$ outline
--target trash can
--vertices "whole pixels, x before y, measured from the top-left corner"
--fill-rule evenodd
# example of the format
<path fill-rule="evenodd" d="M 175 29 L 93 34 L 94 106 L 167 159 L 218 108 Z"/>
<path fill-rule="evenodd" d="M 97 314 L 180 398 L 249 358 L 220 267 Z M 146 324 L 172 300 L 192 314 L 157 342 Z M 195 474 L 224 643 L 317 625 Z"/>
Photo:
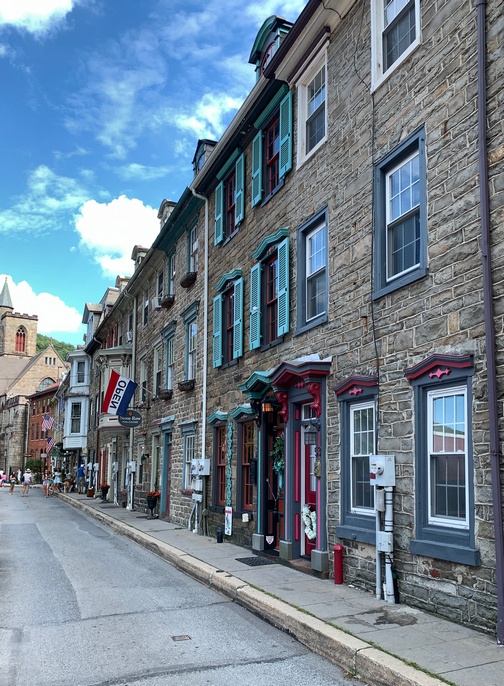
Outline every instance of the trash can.
<path fill-rule="evenodd" d="M 217 543 L 223 543 L 223 532 L 221 528 L 217 528 L 216 531 L 216 537 Z"/>

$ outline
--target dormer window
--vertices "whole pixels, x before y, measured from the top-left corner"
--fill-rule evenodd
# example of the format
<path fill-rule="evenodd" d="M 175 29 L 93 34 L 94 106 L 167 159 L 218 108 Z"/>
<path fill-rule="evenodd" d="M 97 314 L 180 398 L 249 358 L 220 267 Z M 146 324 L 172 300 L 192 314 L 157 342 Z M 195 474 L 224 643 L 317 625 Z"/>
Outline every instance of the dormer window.
<path fill-rule="evenodd" d="M 277 50 L 277 42 L 273 40 L 269 45 L 264 52 L 262 59 L 261 66 L 261 73 L 264 73 L 265 68 L 266 69 Z"/>

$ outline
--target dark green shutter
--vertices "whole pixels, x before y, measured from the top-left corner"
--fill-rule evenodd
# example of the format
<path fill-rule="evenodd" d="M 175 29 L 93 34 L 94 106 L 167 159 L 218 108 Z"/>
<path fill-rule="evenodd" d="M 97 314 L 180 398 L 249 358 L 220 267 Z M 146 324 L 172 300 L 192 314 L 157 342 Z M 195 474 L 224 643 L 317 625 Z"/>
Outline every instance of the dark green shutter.
<path fill-rule="evenodd" d="M 262 130 L 255 137 L 252 142 L 252 174 L 251 197 L 251 203 L 253 207 L 261 201 L 262 195 Z"/>
<path fill-rule="evenodd" d="M 235 171 L 236 184 L 235 189 L 235 224 L 237 225 L 244 219 L 245 207 L 244 197 L 245 193 L 244 189 L 245 185 L 245 157 L 242 153 L 236 162 Z"/>
<path fill-rule="evenodd" d="M 214 244 L 216 245 L 222 242 L 223 238 L 223 228 L 224 206 L 224 185 L 222 181 L 216 188 L 214 196 L 215 202 L 215 229 Z"/>
<path fill-rule="evenodd" d="M 214 368 L 222 366 L 222 294 L 220 294 L 213 299 L 213 366 Z"/>
<path fill-rule="evenodd" d="M 261 343 L 261 264 L 259 262 L 251 268 L 250 279 L 250 349 L 259 348 Z"/>
<path fill-rule="evenodd" d="M 278 334 L 279 337 L 289 332 L 289 239 L 287 238 L 278 245 Z"/>
<path fill-rule="evenodd" d="M 234 286 L 234 318 L 233 341 L 233 359 L 240 358 L 243 354 L 243 279 L 241 278 L 236 280 Z"/>
<path fill-rule="evenodd" d="M 281 179 L 292 167 L 292 95 L 290 91 L 281 102 L 280 107 L 279 123 L 280 133 L 279 170 L 279 175 Z"/>

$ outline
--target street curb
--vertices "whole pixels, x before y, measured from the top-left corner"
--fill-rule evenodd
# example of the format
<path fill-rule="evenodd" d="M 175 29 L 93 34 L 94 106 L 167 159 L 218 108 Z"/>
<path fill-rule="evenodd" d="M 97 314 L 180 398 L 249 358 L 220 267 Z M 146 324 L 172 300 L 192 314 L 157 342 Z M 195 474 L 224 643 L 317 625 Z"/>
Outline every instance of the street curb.
<path fill-rule="evenodd" d="M 290 634 L 309 649 L 370 686 L 446 686 L 447 682 L 419 670 L 414 667 L 368 643 L 286 603 L 230 574 L 216 568 L 169 544 L 160 541 L 149 534 L 140 532 L 128 525 L 92 508 L 82 501 L 75 500 L 63 494 L 58 494 L 62 500 L 96 519 L 132 541 L 169 562 L 175 567 L 207 586 L 219 592 L 270 623 L 274 626 Z"/>

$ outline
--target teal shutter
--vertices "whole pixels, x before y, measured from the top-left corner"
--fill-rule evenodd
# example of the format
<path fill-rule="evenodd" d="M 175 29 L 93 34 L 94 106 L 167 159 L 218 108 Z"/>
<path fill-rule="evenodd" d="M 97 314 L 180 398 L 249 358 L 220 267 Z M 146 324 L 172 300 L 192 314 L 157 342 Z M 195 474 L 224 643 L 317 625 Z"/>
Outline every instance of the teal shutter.
<path fill-rule="evenodd" d="M 281 102 L 279 108 L 280 112 L 279 117 L 280 139 L 279 164 L 279 177 L 282 178 L 292 167 L 292 95 L 290 91 Z"/>
<path fill-rule="evenodd" d="M 262 130 L 255 137 L 252 142 L 252 168 L 251 203 L 253 207 L 261 201 L 262 195 Z"/>
<path fill-rule="evenodd" d="M 233 359 L 240 358 L 243 354 L 243 279 L 241 278 L 236 280 L 234 286 L 234 318 L 233 341 Z"/>
<path fill-rule="evenodd" d="M 214 368 L 222 366 L 222 294 L 220 294 L 213 299 L 213 366 Z"/>
<path fill-rule="evenodd" d="M 259 348 L 261 343 L 261 312 L 260 308 L 261 302 L 261 264 L 258 263 L 251 268 L 250 279 L 250 349 Z"/>
<path fill-rule="evenodd" d="M 214 196 L 215 202 L 215 229 L 214 244 L 216 245 L 222 242 L 223 238 L 223 234 L 224 200 L 224 185 L 221 181 L 217 187 L 216 187 Z"/>
<path fill-rule="evenodd" d="M 278 293 L 277 297 L 278 301 L 278 335 L 279 337 L 289 332 L 289 239 L 285 238 L 278 246 Z"/>
<path fill-rule="evenodd" d="M 244 195 L 245 179 L 245 157 L 242 153 L 236 162 L 235 171 L 236 184 L 235 189 L 235 224 L 237 225 L 244 219 L 245 211 Z"/>

